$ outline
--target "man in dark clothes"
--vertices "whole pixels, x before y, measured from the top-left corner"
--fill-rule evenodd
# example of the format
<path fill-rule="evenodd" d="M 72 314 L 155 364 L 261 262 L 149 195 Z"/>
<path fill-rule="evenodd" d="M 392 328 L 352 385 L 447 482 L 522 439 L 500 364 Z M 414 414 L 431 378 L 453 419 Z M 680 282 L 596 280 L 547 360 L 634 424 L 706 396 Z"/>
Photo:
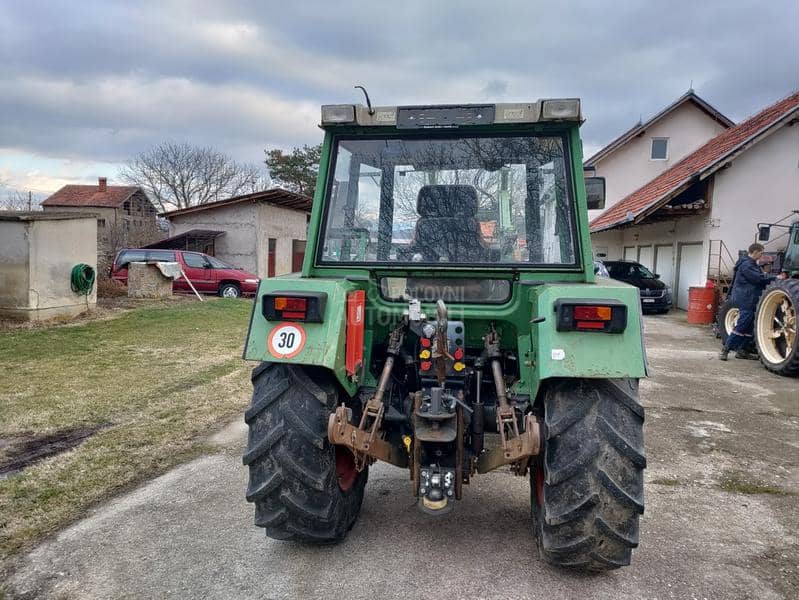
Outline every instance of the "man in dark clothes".
<path fill-rule="evenodd" d="M 776 278 L 772 275 L 767 275 L 762 272 L 757 262 L 762 256 L 764 247 L 756 242 L 748 247 L 748 254 L 738 260 L 735 266 L 730 296 L 732 305 L 739 309 L 739 316 L 736 324 L 732 332 L 723 346 L 719 355 L 720 360 L 727 361 L 729 351 L 736 351 L 735 358 L 752 359 L 758 359 L 758 354 L 747 351 L 746 346 L 752 341 L 754 328 L 755 312 L 758 300 L 765 286 Z"/>

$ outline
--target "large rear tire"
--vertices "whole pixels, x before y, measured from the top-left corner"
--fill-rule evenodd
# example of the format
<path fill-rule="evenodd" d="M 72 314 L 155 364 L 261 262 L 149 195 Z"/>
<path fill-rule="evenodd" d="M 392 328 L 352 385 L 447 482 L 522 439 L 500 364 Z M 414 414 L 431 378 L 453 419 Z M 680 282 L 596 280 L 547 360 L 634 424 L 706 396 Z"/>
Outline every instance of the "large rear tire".
<path fill-rule="evenodd" d="M 550 382 L 544 396 L 543 454 L 531 475 L 531 491 L 534 520 L 540 553 L 544 560 L 552 565 L 595 571 L 615 569 L 630 563 L 632 549 L 639 544 L 639 516 L 644 512 L 643 471 L 646 465 L 643 433 L 644 411 L 638 400 L 638 381 L 634 379 L 599 380 L 583 379 Z"/>
<path fill-rule="evenodd" d="M 359 513 L 367 479 L 367 469 L 357 473 L 349 450 L 332 446 L 327 439 L 327 422 L 338 401 L 338 391 L 332 376 L 326 372 L 301 366 L 273 363 L 263 363 L 253 371 L 252 380 L 254 386 L 252 404 L 245 414 L 245 420 L 249 427 L 248 445 L 242 461 L 249 467 L 249 483 L 245 498 L 255 504 L 255 525 L 265 528 L 267 537 L 283 540 L 294 540 L 319 544 L 334 543 L 342 540 L 353 525 Z"/>
<path fill-rule="evenodd" d="M 799 280 L 795 279 L 775 280 L 764 291 L 758 303 L 755 321 L 755 339 L 762 364 L 769 370 L 780 375 L 789 376 L 799 376 L 799 335 L 797 335 L 799 308 Z"/>

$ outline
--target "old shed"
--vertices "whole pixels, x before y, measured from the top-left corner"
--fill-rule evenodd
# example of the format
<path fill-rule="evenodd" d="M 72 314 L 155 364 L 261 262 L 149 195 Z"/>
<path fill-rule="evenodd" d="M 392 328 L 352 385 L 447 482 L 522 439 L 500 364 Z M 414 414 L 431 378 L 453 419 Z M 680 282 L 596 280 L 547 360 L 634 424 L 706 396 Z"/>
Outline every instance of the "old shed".
<path fill-rule="evenodd" d="M 96 285 L 87 296 L 74 292 L 71 283 L 72 269 L 79 264 L 87 264 L 96 271 L 97 259 L 97 216 L 93 214 L 46 212 L 12 212 L 0 211 L 0 318 L 19 320 L 38 320 L 77 315 L 96 305 Z"/>
<path fill-rule="evenodd" d="M 204 252 L 264 278 L 300 270 L 305 250 L 308 219 L 312 201 L 308 197 L 281 189 L 272 189 L 164 213 L 170 224 L 170 238 L 148 247 L 175 248 Z"/>

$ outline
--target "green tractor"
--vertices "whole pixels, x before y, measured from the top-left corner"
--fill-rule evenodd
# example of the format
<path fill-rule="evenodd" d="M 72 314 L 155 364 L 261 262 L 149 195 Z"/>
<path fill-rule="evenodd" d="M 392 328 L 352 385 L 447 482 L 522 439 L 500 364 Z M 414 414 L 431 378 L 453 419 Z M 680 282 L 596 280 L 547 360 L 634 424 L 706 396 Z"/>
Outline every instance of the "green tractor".
<path fill-rule="evenodd" d="M 638 382 L 647 372 L 637 288 L 594 275 L 586 209 L 604 204 L 604 181 L 583 181 L 579 99 L 562 99 L 513 104 L 383 107 L 342 105 L 322 106 L 323 149 L 302 273 L 261 281 L 243 356 L 262 363 L 252 371 L 253 400 L 244 417 L 250 430 L 244 462 L 250 470 L 246 499 L 255 504 L 255 521 L 271 538 L 325 544 L 342 540 L 358 518 L 370 465 L 379 460 L 409 471 L 409 492 L 423 512 L 439 516 L 455 510 L 471 478 L 501 468 L 530 479 L 533 530 L 543 558 L 551 564 L 591 570 L 613 569 L 628 564 L 639 539 L 639 517 L 643 513 L 644 411 L 639 401 Z"/>
<path fill-rule="evenodd" d="M 769 242 L 772 228 L 777 228 L 785 230 L 779 237 L 787 236 L 787 247 L 781 255 L 779 271 L 787 275 L 787 279 L 778 279 L 769 284 L 761 296 L 756 309 L 753 343 L 765 368 L 774 373 L 785 376 L 799 376 L 799 338 L 797 334 L 799 307 L 799 219 L 788 225 L 773 223 L 759 223 L 757 238 L 759 242 Z M 719 307 L 717 318 L 722 341 L 726 342 L 738 320 L 738 308 L 729 300 Z"/>

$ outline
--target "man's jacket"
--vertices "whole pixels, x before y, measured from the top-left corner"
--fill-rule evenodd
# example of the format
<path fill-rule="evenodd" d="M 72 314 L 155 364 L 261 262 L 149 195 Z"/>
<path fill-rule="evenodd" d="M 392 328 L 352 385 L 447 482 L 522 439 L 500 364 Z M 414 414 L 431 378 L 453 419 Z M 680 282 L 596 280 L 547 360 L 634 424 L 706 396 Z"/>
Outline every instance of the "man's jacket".
<path fill-rule="evenodd" d="M 754 311 L 762 291 L 775 277 L 764 274 L 758 266 L 755 260 L 747 255 L 738 259 L 734 271 L 732 286 L 732 290 L 730 295 L 732 304 L 741 310 L 749 310 Z"/>

